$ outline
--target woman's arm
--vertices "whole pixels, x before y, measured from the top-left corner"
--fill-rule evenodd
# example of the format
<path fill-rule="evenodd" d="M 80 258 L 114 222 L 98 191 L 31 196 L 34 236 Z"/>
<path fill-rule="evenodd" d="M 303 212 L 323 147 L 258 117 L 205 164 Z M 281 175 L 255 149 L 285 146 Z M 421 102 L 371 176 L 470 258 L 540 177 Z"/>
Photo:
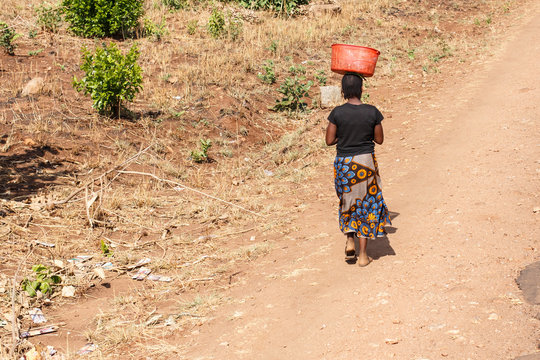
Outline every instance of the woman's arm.
<path fill-rule="evenodd" d="M 328 122 L 328 125 L 326 131 L 326 144 L 329 146 L 334 145 L 336 144 L 338 140 L 336 136 L 337 132 L 337 126 L 334 124 L 330 122 Z"/>
<path fill-rule="evenodd" d="M 376 124 L 374 128 L 374 142 L 380 145 L 383 143 L 384 139 L 384 134 L 382 124 Z"/>

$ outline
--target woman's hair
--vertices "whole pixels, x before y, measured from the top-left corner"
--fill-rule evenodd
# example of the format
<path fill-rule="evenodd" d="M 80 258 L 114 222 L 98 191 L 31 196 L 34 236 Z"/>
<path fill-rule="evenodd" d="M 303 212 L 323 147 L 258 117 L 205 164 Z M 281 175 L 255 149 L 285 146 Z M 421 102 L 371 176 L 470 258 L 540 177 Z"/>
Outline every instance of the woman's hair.
<path fill-rule="evenodd" d="M 345 99 L 349 99 L 355 97 L 360 99 L 362 95 L 362 91 L 363 81 L 362 77 L 356 74 L 345 74 L 342 79 L 342 92 Z"/>

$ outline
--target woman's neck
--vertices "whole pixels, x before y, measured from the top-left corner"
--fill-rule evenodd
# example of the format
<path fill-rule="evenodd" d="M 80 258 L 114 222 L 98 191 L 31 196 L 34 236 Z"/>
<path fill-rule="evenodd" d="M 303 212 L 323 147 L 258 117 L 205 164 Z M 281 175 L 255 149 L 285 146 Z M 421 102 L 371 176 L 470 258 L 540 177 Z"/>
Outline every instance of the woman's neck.
<path fill-rule="evenodd" d="M 348 103 L 354 105 L 358 105 L 362 104 L 362 102 L 359 98 L 355 97 L 353 97 L 348 99 Z"/>

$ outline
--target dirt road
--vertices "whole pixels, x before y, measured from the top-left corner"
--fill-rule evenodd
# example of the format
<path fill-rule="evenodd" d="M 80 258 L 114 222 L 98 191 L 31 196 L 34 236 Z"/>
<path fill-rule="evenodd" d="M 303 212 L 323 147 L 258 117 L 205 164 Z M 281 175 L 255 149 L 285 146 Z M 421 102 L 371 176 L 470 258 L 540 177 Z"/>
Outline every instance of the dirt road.
<path fill-rule="evenodd" d="M 189 349 L 185 356 L 190 359 L 508 359 L 539 351 L 539 320 L 534 318 L 539 309 L 525 303 L 514 280 L 520 269 L 539 258 L 539 215 L 532 212 L 540 203 L 539 101 L 540 9 L 537 5 L 491 61 L 475 66 L 480 70 L 465 79 L 457 70 L 455 80 L 445 84 L 429 99 L 418 99 L 416 108 L 395 109 L 392 117 L 385 120 L 387 143 L 378 151 L 383 183 L 383 192 L 394 217 L 388 238 L 369 242 L 368 251 L 376 260 L 365 269 L 343 262 L 344 237 L 338 232 L 336 216 L 337 206 L 331 180 L 333 149 L 328 150 L 317 178 L 306 198 L 306 208 L 298 219 L 299 232 L 277 242 L 279 246 L 258 264 L 229 292 L 233 303 L 220 309 L 213 319 L 188 334 Z"/>

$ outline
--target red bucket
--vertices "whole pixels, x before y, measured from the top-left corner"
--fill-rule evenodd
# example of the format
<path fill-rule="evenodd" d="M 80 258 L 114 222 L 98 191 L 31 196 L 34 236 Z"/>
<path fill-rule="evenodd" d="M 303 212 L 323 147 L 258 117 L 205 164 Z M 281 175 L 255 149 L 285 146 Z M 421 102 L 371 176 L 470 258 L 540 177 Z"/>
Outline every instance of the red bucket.
<path fill-rule="evenodd" d="M 349 72 L 358 73 L 366 77 L 370 77 L 373 76 L 380 51 L 372 48 L 343 44 L 332 44 L 331 65 L 331 69 L 332 71 L 343 75 Z"/>

